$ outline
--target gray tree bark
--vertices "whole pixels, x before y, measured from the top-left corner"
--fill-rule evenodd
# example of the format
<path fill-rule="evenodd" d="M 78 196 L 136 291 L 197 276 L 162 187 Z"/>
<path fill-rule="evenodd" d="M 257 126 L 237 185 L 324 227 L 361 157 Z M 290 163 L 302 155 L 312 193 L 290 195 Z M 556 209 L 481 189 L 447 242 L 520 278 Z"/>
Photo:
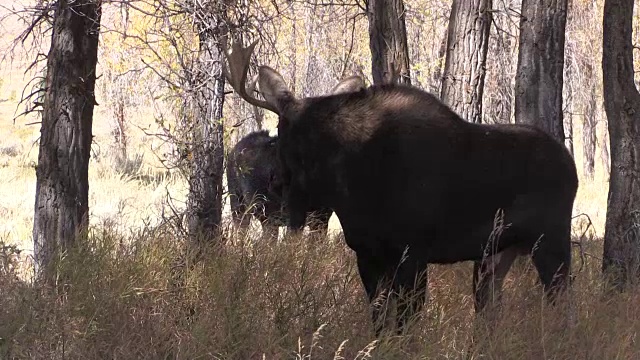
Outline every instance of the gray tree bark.
<path fill-rule="evenodd" d="M 88 226 L 88 170 L 92 137 L 92 126 L 95 97 L 94 91 L 101 10 L 101 1 L 82 0 L 78 1 L 59 0 L 55 10 L 51 45 L 47 61 L 46 89 L 44 100 L 36 180 L 36 189 L 33 234 L 36 276 L 53 286 L 56 282 L 55 263 L 61 253 L 72 247 L 86 233 Z"/>
<path fill-rule="evenodd" d="M 446 55 L 441 92 L 441 99 L 464 119 L 471 122 L 480 123 L 482 118 L 482 101 L 486 69 L 486 62 L 489 40 L 489 33 L 492 16 L 490 12 L 492 4 L 492 0 L 453 0 L 449 21 L 446 51 Z"/>
<path fill-rule="evenodd" d="M 607 174 L 607 181 L 609 180 L 611 169 L 611 158 L 610 154 L 609 149 L 610 144 L 608 131 L 609 131 L 608 121 L 606 121 L 607 125 L 605 130 L 602 134 L 599 140 L 600 153 L 600 157 L 604 170 Z"/>
<path fill-rule="evenodd" d="M 370 48 L 372 59 L 372 74 L 374 84 L 380 84 L 394 82 L 405 84 L 410 84 L 409 54 L 408 49 L 403 0 L 367 0 L 366 9 L 369 25 Z"/>
<path fill-rule="evenodd" d="M 532 124 L 544 130 L 563 143 L 565 139 L 563 124 L 562 96 L 566 18 L 567 12 L 567 0 L 523 0 L 521 13 L 518 62 L 515 85 L 515 123 Z"/>
<path fill-rule="evenodd" d="M 603 35 L 603 51 L 602 60 L 604 87 L 604 106 L 607 117 L 611 147 L 611 169 L 605 230 L 604 248 L 602 269 L 613 287 L 623 291 L 629 282 L 635 282 L 640 274 L 640 94 L 634 83 L 634 75 L 632 31 L 634 0 L 606 0 L 604 6 Z"/>
<path fill-rule="evenodd" d="M 200 31 L 199 43 L 200 47 L 196 71 L 194 102 L 193 142 L 192 149 L 193 159 L 192 170 L 189 181 L 189 191 L 187 205 L 188 230 L 191 236 L 198 241 L 214 239 L 220 235 L 220 228 L 222 217 L 222 206 L 224 159 L 224 131 L 222 121 L 222 112 L 224 100 L 224 78 L 221 67 L 223 53 L 218 43 L 222 29 L 220 19 L 213 19 L 214 23 Z"/>
<path fill-rule="evenodd" d="M 590 94 L 585 105 L 583 120 L 583 152 L 584 156 L 583 171 L 584 176 L 589 179 L 593 179 L 595 168 L 595 158 L 597 138 L 596 137 L 596 130 L 598 111 L 596 98 L 598 98 L 595 84 L 593 82 L 589 82 Z M 587 76 L 591 77 L 589 73 L 593 71 L 587 71 Z"/>

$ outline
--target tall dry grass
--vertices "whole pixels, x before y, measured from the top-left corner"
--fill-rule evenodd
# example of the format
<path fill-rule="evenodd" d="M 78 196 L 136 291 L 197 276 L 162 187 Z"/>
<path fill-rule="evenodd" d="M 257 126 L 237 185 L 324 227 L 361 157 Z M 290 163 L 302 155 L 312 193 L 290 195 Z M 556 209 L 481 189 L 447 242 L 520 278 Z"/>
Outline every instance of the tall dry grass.
<path fill-rule="evenodd" d="M 151 227 L 126 237 L 110 227 L 93 227 L 86 244 L 68 253 L 58 264 L 60 272 L 67 277 L 67 293 L 63 298 L 19 278 L 10 248 L 4 246 L 0 261 L 0 358 L 7 359 L 348 359 L 434 359 L 438 358 L 493 359 L 635 359 L 640 353 L 636 338 L 640 325 L 640 295 L 637 287 L 624 294 L 604 296 L 600 278 L 600 242 L 589 240 L 575 250 L 574 272 L 576 276 L 569 301 L 563 298 L 558 307 L 546 307 L 535 271 L 527 257 L 517 261 L 505 283 L 503 306 L 500 316 L 488 322 L 474 317 L 471 293 L 471 263 L 429 266 L 429 299 L 407 336 L 374 337 L 365 296 L 358 276 L 353 254 L 338 235 L 325 239 L 308 237 L 267 244 L 231 236 L 224 245 L 211 246 L 201 262 L 185 266 L 181 239 L 165 226 Z"/>

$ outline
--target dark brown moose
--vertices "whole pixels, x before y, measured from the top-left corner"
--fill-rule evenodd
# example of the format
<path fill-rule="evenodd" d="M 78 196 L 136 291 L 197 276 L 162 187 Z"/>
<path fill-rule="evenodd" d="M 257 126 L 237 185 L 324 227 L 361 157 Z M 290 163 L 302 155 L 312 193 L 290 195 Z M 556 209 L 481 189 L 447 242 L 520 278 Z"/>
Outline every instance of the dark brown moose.
<path fill-rule="evenodd" d="M 287 222 L 286 205 L 283 201 L 281 173 L 276 149 L 277 137 L 272 136 L 266 131 L 255 131 L 245 136 L 233 147 L 228 156 L 227 175 L 227 182 L 229 189 L 232 218 L 236 227 L 243 232 L 247 230 L 252 216 L 261 223 L 263 233 L 263 239 L 276 239 L 278 234 L 278 226 L 285 226 Z M 310 229 L 321 237 L 326 236 L 328 228 L 329 220 L 333 212 L 329 209 L 320 209 L 309 214 L 313 221 L 308 221 Z"/>
<path fill-rule="evenodd" d="M 280 74 L 266 66 L 260 66 L 257 78 L 260 92 L 265 100 L 257 99 L 246 92 L 245 84 L 253 44 L 246 49 L 234 44 L 232 54 L 227 53 L 229 68 L 224 71 L 234 89 L 248 102 L 275 112 L 279 116 L 277 145 L 284 172 L 290 227 L 297 230 L 303 226 L 308 208 L 328 207 L 334 210 L 342 226 L 346 243 L 356 254 L 359 273 L 371 303 L 382 290 L 400 300 L 407 294 L 409 300 L 398 303 L 397 331 L 402 332 L 409 318 L 422 307 L 427 290 L 426 271 L 428 262 L 444 264 L 470 260 L 475 262 L 473 285 L 476 311 L 481 312 L 489 302 L 498 303 L 500 297 L 492 298 L 494 290 L 499 294 L 505 276 L 516 256 L 530 254 L 549 301 L 552 305 L 569 283 L 571 256 L 570 234 L 572 209 L 578 186 L 575 163 L 564 145 L 537 128 L 520 125 L 498 125 L 476 124 L 465 121 L 431 94 L 410 86 L 387 84 L 365 88 L 362 79 L 353 76 L 340 82 L 331 95 L 298 99 L 289 90 Z M 373 318 L 376 335 L 383 329 L 383 311 L 374 306 Z M 494 223 L 497 212 L 502 212 L 504 224 L 496 233 Z"/>

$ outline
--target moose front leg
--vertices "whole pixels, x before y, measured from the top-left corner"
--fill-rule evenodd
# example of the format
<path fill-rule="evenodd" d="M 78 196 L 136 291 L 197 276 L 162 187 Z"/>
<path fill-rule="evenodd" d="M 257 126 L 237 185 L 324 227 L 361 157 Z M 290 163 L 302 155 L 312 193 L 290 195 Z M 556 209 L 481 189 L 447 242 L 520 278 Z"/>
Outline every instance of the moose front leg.
<path fill-rule="evenodd" d="M 294 186 L 287 187 L 285 191 L 286 206 L 287 210 L 286 211 L 288 220 L 287 229 L 292 235 L 301 235 L 305 225 L 307 217 L 307 196 L 298 186 L 292 185 Z"/>
<path fill-rule="evenodd" d="M 425 262 L 409 258 L 399 265 L 394 278 L 394 292 L 398 302 L 397 307 L 397 334 L 401 334 L 408 330 L 409 322 L 417 319 L 426 300 L 428 292 L 427 265 Z"/>
<path fill-rule="evenodd" d="M 387 325 L 388 303 L 388 298 L 392 289 L 391 286 L 390 269 L 384 260 L 374 254 L 367 251 L 361 251 L 357 253 L 357 262 L 359 274 L 367 295 L 371 312 L 371 319 L 373 324 L 375 336 L 379 337 L 384 329 Z"/>

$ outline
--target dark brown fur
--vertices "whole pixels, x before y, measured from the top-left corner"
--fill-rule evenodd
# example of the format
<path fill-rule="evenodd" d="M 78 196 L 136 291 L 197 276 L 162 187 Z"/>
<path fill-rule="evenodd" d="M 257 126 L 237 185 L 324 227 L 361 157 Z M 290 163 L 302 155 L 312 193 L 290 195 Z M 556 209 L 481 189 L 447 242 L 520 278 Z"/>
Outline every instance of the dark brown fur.
<path fill-rule="evenodd" d="M 384 85 L 365 88 L 363 80 L 356 76 L 341 81 L 328 96 L 298 99 L 290 92 L 281 75 L 265 65 L 259 68 L 258 82 L 264 101 L 260 101 L 248 95 L 243 85 L 254 43 L 244 50 L 235 44 L 235 61 L 228 62 L 236 76 L 228 76 L 235 89 L 249 102 L 279 114 L 277 151 L 281 161 L 290 228 L 299 229 L 304 225 L 307 211 L 316 208 L 332 208 L 339 218 L 347 245 L 356 253 L 359 273 L 371 303 L 383 289 L 395 298 L 410 299 L 399 304 L 397 324 L 402 331 L 408 319 L 419 310 L 426 295 L 426 269 L 428 263 L 453 263 L 463 261 L 475 261 L 473 280 L 476 312 L 482 311 L 491 300 L 494 289 L 499 293 L 503 279 L 516 256 L 530 253 L 551 304 L 568 283 L 571 262 L 570 235 L 572 209 L 578 186 L 575 164 L 565 146 L 537 128 L 521 125 L 483 125 L 466 122 L 432 95 L 418 89 L 401 85 Z M 493 231 L 495 216 L 500 211 L 504 212 L 504 227 L 498 237 Z M 381 333 L 383 312 L 374 305 L 373 318 L 377 335 Z"/>
<path fill-rule="evenodd" d="M 245 233 L 248 228 L 251 217 L 255 217 L 262 225 L 264 239 L 269 239 L 277 238 L 279 226 L 284 226 L 287 222 L 286 205 L 283 201 L 282 186 L 276 150 L 277 137 L 270 136 L 267 131 L 257 131 L 244 136 L 230 151 L 227 162 L 227 182 L 229 190 L 232 218 L 236 227 Z M 319 236 L 325 236 L 332 211 L 328 209 L 312 212 L 316 219 L 309 223 L 310 231 L 319 232 Z"/>
<path fill-rule="evenodd" d="M 370 301 L 374 301 L 380 285 L 415 296 L 414 301 L 401 306 L 399 310 L 409 310 L 397 320 L 400 327 L 422 304 L 426 290 L 426 276 L 416 283 L 416 275 L 425 270 L 428 263 L 451 263 L 470 260 L 476 262 L 476 270 L 487 270 L 498 277 L 506 274 L 514 256 L 504 256 L 501 262 L 497 260 L 500 254 L 531 254 L 550 301 L 565 287 L 570 271 L 570 221 L 578 184 L 575 163 L 566 148 L 541 130 L 525 125 L 483 125 L 466 122 L 432 95 L 415 88 L 398 85 L 383 85 L 349 93 L 298 100 L 286 94 L 270 98 L 279 110 L 279 154 L 284 165 L 291 228 L 299 228 L 304 223 L 306 209 L 327 206 L 335 211 L 342 225 L 346 242 L 356 253 L 359 271 Z M 474 276 L 477 311 L 482 310 L 488 300 L 488 281 Z M 504 210 L 504 222 L 509 225 L 496 242 L 488 243 L 498 209 Z M 496 255 L 496 266 L 492 268 L 481 261 L 484 257 Z M 380 321 L 380 311 L 374 311 L 374 322 Z M 376 334 L 382 330 L 381 324 L 376 322 Z"/>

